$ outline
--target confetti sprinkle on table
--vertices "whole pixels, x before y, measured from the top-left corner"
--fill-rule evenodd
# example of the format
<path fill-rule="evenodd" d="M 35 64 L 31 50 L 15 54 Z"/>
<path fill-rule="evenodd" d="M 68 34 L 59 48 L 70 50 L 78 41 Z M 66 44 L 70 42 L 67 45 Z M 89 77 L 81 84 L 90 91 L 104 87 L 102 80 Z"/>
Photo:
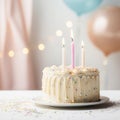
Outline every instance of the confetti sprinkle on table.
<path fill-rule="evenodd" d="M 64 108 L 58 108 L 50 107 L 46 108 L 42 107 L 39 107 L 34 104 L 35 103 L 34 98 L 37 97 L 41 97 L 43 93 L 40 91 L 0 91 L 0 116 L 1 120 L 29 120 L 39 120 L 37 119 L 44 120 L 79 120 L 77 119 L 84 120 L 94 120 L 92 119 L 99 120 L 107 120 L 107 119 L 111 120 L 116 119 L 116 120 L 120 120 L 120 91 L 101 91 L 101 95 L 106 96 L 110 98 L 110 101 L 106 104 L 101 105 L 97 106 L 88 107 L 78 108 L 68 108 L 70 109 Z"/>

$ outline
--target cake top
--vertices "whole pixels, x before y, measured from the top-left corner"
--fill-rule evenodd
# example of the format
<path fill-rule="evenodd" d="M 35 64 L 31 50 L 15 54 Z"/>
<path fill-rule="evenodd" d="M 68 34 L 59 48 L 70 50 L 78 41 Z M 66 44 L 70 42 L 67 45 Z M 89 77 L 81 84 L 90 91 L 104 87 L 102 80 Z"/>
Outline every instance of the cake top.
<path fill-rule="evenodd" d="M 80 74 L 99 74 L 99 72 L 97 68 L 93 68 L 87 67 L 83 68 L 79 67 L 76 67 L 73 69 L 72 70 L 70 66 L 66 66 L 64 69 L 62 66 L 58 66 L 52 65 L 54 66 L 44 68 L 43 73 L 54 74 L 58 75 L 65 74 L 69 74 L 73 75 Z"/>

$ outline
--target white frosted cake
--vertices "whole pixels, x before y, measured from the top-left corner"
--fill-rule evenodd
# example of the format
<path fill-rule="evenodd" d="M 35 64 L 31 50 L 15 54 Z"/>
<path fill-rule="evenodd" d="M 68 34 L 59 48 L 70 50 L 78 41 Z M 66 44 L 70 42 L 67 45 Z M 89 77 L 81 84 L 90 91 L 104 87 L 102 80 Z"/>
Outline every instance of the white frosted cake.
<path fill-rule="evenodd" d="M 42 86 L 42 90 L 46 93 L 52 98 L 56 100 L 55 101 L 63 103 L 70 103 L 87 102 L 92 102 L 99 101 L 100 97 L 99 80 L 99 71 L 95 68 L 82 68 L 76 67 L 73 69 L 72 69 L 69 67 L 64 68 L 64 70 L 60 65 L 59 67 L 55 66 L 51 66 L 53 67 L 46 67 L 43 71 Z"/>

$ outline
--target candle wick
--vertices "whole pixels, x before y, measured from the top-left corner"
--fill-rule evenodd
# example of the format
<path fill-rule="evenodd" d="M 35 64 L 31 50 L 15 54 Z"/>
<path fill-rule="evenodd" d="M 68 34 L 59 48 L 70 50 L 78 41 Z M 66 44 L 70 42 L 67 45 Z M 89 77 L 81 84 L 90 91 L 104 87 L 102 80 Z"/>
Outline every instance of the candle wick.
<path fill-rule="evenodd" d="M 63 37 L 62 42 L 62 47 L 65 47 L 65 41 Z"/>
<path fill-rule="evenodd" d="M 72 37 L 71 36 L 72 43 L 74 41 Z"/>
<path fill-rule="evenodd" d="M 74 39 L 73 30 L 71 28 L 71 40 L 74 41 Z"/>

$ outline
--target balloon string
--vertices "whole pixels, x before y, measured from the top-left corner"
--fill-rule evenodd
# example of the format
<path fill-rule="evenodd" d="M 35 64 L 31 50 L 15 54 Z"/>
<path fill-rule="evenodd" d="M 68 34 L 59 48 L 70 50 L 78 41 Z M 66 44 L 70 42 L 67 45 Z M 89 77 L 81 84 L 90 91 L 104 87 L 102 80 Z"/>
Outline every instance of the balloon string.
<path fill-rule="evenodd" d="M 107 69 L 108 61 L 108 57 L 105 56 L 103 61 L 104 71 L 104 89 L 108 89 L 108 73 Z"/>
<path fill-rule="evenodd" d="M 106 66 L 107 66 L 108 62 L 108 59 L 105 55 L 104 58 L 103 65 Z"/>
<path fill-rule="evenodd" d="M 79 40 L 79 42 L 82 38 L 83 40 L 83 33 L 82 29 L 83 31 L 84 20 L 84 16 L 81 16 L 77 18 L 77 29 L 76 34 L 77 32 L 76 37 L 77 35 L 77 40 Z"/>
<path fill-rule="evenodd" d="M 77 21 L 76 30 L 77 28 L 76 34 L 77 40 L 80 41 L 81 31 L 81 17 L 79 17 L 78 16 Z"/>

